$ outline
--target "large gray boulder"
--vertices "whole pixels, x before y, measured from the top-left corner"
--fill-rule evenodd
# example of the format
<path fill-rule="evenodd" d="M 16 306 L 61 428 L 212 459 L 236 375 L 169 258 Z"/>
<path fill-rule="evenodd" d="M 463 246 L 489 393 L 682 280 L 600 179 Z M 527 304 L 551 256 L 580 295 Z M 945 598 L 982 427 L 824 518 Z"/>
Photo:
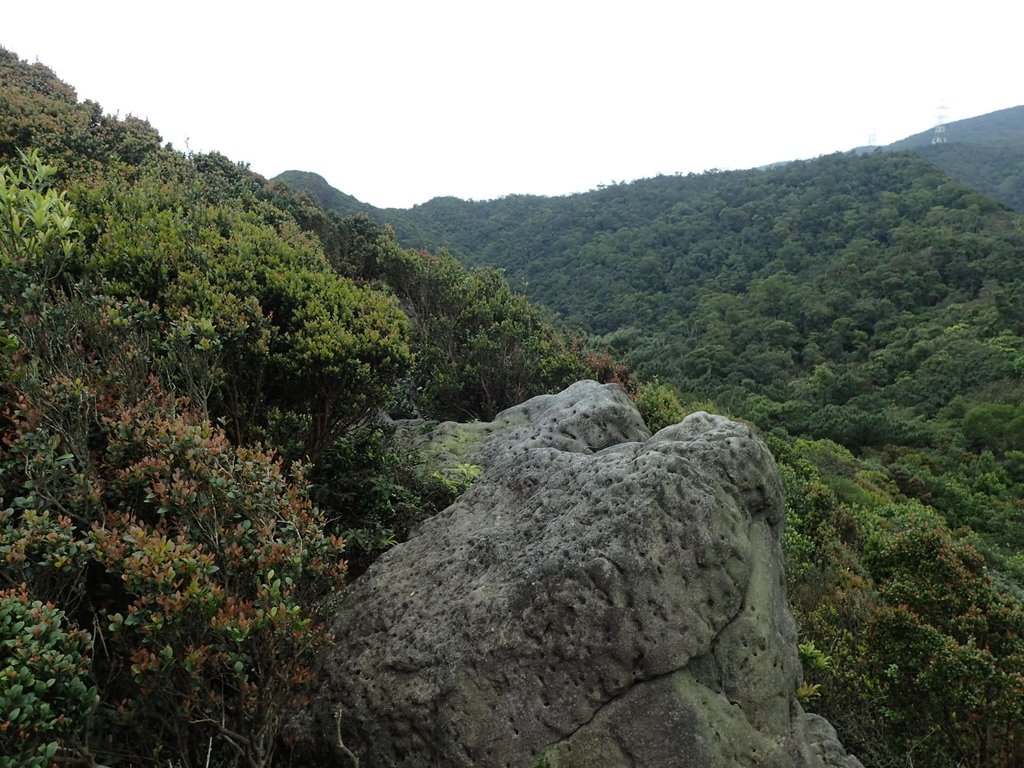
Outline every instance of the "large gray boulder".
<path fill-rule="evenodd" d="M 412 539 L 387 553 L 332 606 L 335 642 L 323 660 L 320 687 L 306 716 L 305 738 L 319 743 L 322 755 L 334 749 L 336 713 L 345 745 L 359 756 L 361 768 L 392 766 L 453 766 L 613 768 L 744 766 L 799 768 L 861 765 L 844 751 L 826 721 L 804 714 L 793 695 L 801 679 L 794 622 L 787 607 L 780 544 L 783 504 L 777 470 L 767 448 L 744 425 L 699 412 L 651 437 L 636 410 L 618 387 L 581 381 L 558 395 L 537 397 L 485 424 L 443 424 L 427 437 L 423 448 L 436 462 L 481 464 L 485 470 L 473 488 L 442 513 L 426 522 Z"/>

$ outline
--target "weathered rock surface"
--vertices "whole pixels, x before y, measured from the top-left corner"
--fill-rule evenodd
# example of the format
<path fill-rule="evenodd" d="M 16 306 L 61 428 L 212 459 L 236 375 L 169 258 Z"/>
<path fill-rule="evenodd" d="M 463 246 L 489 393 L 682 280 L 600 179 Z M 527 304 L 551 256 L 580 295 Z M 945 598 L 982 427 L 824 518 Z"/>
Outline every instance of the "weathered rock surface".
<path fill-rule="evenodd" d="M 485 471 L 474 487 L 443 513 L 425 523 L 415 537 L 382 557 L 333 607 L 336 642 L 324 660 L 321 686 L 309 712 L 305 735 L 328 753 L 334 740 L 334 712 L 340 710 L 344 742 L 360 756 L 362 766 L 457 766 L 609 768 L 711 767 L 854 768 L 861 764 L 846 754 L 826 721 L 804 714 L 793 695 L 800 680 L 795 628 L 785 600 L 780 543 L 783 505 L 777 471 L 765 446 L 745 426 L 700 412 L 650 437 L 636 410 L 617 387 L 582 381 L 558 395 L 540 397 L 504 412 L 492 424 L 440 425 L 427 445 L 437 460 L 480 463 Z"/>

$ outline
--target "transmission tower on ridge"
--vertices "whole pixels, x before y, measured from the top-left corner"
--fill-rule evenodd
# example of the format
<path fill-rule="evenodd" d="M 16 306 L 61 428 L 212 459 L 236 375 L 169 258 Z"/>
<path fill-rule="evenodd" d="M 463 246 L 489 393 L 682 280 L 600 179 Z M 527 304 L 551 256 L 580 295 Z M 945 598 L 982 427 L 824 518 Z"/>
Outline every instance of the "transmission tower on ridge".
<path fill-rule="evenodd" d="M 946 107 L 943 106 L 938 107 L 937 123 L 934 130 L 934 135 L 931 142 L 934 145 L 939 144 L 943 144 L 947 142 L 946 132 L 945 117 Z"/>

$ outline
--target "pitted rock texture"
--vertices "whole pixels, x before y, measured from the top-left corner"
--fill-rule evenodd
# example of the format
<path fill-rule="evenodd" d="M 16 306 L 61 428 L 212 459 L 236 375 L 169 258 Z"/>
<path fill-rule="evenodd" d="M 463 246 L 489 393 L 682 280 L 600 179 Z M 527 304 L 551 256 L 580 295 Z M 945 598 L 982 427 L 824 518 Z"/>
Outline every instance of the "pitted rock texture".
<path fill-rule="evenodd" d="M 326 755 L 335 736 L 334 712 L 340 711 L 344 742 L 360 756 L 362 768 L 441 766 L 624 768 L 748 766 L 788 768 L 861 765 L 845 753 L 827 723 L 805 716 L 792 695 L 800 680 L 794 623 L 786 605 L 780 539 L 784 508 L 777 471 L 766 447 L 744 425 L 699 412 L 651 437 L 635 409 L 618 387 L 581 381 L 558 395 L 540 397 L 502 413 L 490 424 L 440 425 L 429 444 L 438 460 L 479 462 L 485 471 L 471 490 L 378 562 L 332 606 L 336 642 L 325 657 L 308 728 Z"/>

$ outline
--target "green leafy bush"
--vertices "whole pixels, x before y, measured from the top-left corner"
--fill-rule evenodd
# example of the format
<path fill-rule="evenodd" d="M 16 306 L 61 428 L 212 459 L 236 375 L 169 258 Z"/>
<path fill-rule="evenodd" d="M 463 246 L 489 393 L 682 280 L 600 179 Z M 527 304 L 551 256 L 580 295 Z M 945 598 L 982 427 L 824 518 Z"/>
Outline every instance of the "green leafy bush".
<path fill-rule="evenodd" d="M 319 244 L 278 210 L 275 215 L 252 202 L 228 197 L 201 174 L 200 157 L 195 168 L 179 162 L 148 166 L 134 184 L 112 188 L 108 183 L 94 188 L 83 198 L 91 231 L 98 233 L 88 256 L 91 274 L 106 281 L 111 291 L 125 298 L 139 298 L 161 308 L 167 326 L 170 384 L 181 388 L 214 417 L 224 417 L 236 443 L 264 435 L 267 411 L 274 408 L 292 411 L 303 453 L 315 458 L 331 441 L 380 409 L 411 364 L 408 320 L 390 294 L 335 273 Z"/>
<path fill-rule="evenodd" d="M 72 236 L 76 234 L 70 204 L 63 192 L 58 192 L 49 185 L 57 172 L 55 167 L 44 163 L 37 151 L 18 152 L 19 163 L 14 166 L 6 165 L 0 166 L 0 274 L 8 280 L 15 276 L 21 277 L 17 285 L 22 289 L 26 288 L 25 278 L 30 276 L 36 282 L 45 284 L 57 276 L 73 256 L 75 245 Z"/>
<path fill-rule="evenodd" d="M 641 387 L 639 392 L 634 396 L 634 401 L 649 430 L 653 433 L 667 426 L 678 423 L 688 413 L 680 401 L 678 394 L 673 387 L 656 380 Z"/>
<path fill-rule="evenodd" d="M 0 768 L 45 768 L 53 764 L 57 757 L 72 757 L 98 701 L 97 689 L 90 684 L 90 659 L 92 644 L 89 634 L 66 625 L 63 613 L 53 606 L 31 598 L 25 584 L 16 588 L 0 590 Z"/>

